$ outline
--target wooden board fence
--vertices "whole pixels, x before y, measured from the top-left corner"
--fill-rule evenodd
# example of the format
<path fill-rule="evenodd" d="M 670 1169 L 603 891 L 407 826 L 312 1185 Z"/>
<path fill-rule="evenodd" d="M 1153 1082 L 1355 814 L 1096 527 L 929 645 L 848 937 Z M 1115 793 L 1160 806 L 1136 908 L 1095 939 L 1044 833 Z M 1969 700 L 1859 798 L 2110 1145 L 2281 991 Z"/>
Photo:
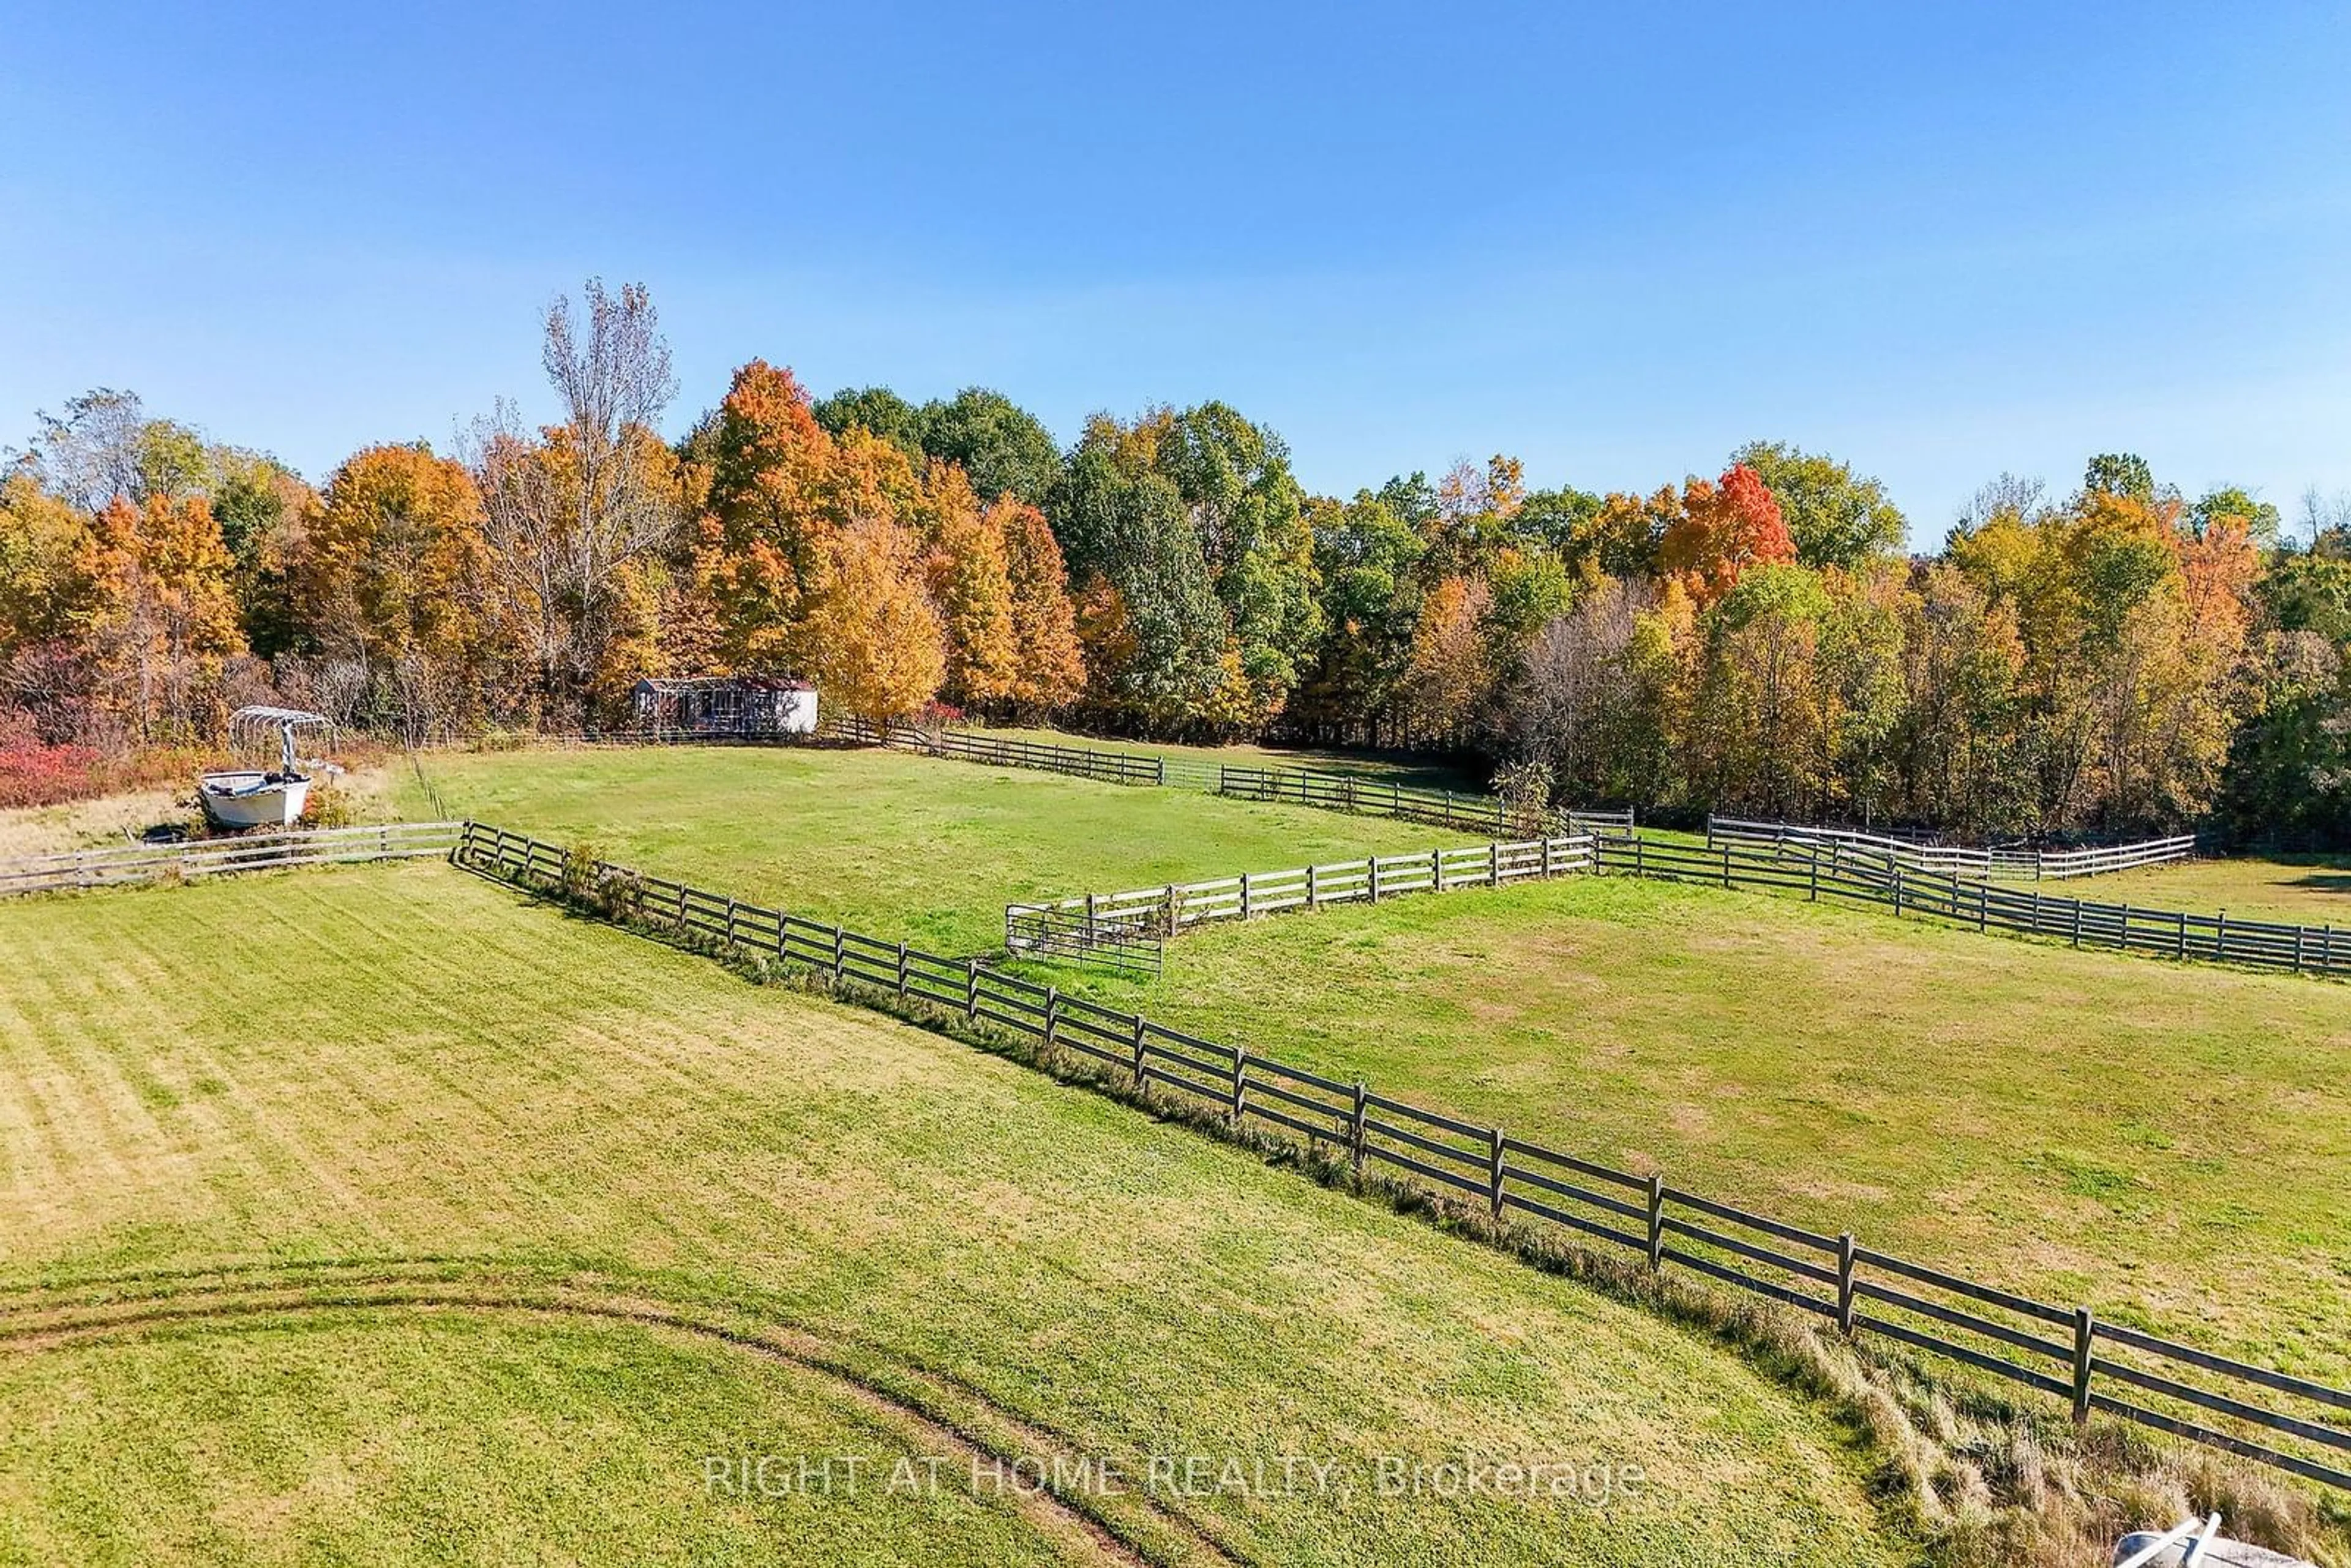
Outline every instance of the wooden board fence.
<path fill-rule="evenodd" d="M 2351 976 L 2351 929 L 2278 924 L 2089 901 L 2000 886 L 1987 881 L 1915 868 L 1879 850 L 1792 840 L 1772 847 L 1729 841 L 1705 849 L 1604 832 L 1593 835 L 1595 869 L 1605 874 L 1636 874 L 1729 888 L 1741 887 L 1834 898 L 1994 931 L 2064 939 L 2073 946 L 2107 947 L 2183 960 L 2217 961 L 2316 976 Z"/>
<path fill-rule="evenodd" d="M 904 727 L 885 728 L 852 716 L 826 720 L 821 731 L 827 737 L 926 755 L 994 766 L 1025 768 L 1122 784 L 1156 786 L 1165 782 L 1163 759 L 1151 756 L 1068 746 L 962 731 L 923 731 Z"/>
<path fill-rule="evenodd" d="M 1058 947 L 1043 938 L 1045 918 L 1055 915 L 1075 931 L 1101 931 L 1105 946 L 1115 934 L 1149 932 L 1165 939 L 1204 922 L 1258 916 L 1423 893 L 1457 891 L 1589 872 L 1594 864 L 1590 834 L 1433 849 L 1428 851 L 1238 875 L 1125 892 L 1088 894 L 1045 904 L 1006 906 L 1006 950 L 1018 956 L 1089 956 L 1076 943 Z"/>
<path fill-rule="evenodd" d="M 0 861 L 0 894 L 131 885 L 235 873 L 306 865 L 360 862 L 449 854 L 465 825 L 457 821 L 304 831 L 76 851 Z"/>
<path fill-rule="evenodd" d="M 1498 796 L 1405 786 L 1390 779 L 1347 773 L 1299 768 L 1274 768 L 1228 764 L 1220 766 L 1217 792 L 1236 798 L 1285 802 L 1332 810 L 1398 819 L 1494 834 L 1510 833 L 1515 824 L 1508 805 Z M 1609 827 L 1629 830 L 1635 825 L 1631 809 L 1573 808 L 1544 814 L 1572 833 Z"/>
<path fill-rule="evenodd" d="M 2179 835 L 2116 845 L 2061 852 L 2024 846 L 1976 848 L 1925 843 L 1848 830 L 1708 816 L 1707 847 L 1783 848 L 1792 844 L 1866 851 L 1898 862 L 1909 869 L 1966 877 L 2041 881 L 2079 878 L 2192 858 L 2197 841 L 2193 835 Z"/>
<path fill-rule="evenodd" d="M 974 958 L 946 957 L 600 862 L 580 865 L 556 845 L 470 822 L 451 858 L 458 864 L 540 888 L 590 894 L 609 911 L 810 967 L 823 974 L 981 1020 L 1089 1062 L 1109 1081 L 1178 1095 L 1233 1124 L 1283 1138 L 1501 1217 L 1553 1226 L 1579 1241 L 1631 1250 L 1656 1269 L 1677 1268 L 1816 1317 L 1849 1334 L 1872 1334 L 2064 1403 L 2079 1420 L 2097 1412 L 2238 1454 L 2340 1489 L 2351 1480 L 2351 1393 L 2108 1321 L 2089 1307 L 2052 1304 L 1865 1247 L 1850 1232 L 1834 1235 L 1779 1220 L 1673 1186 L 1662 1174 L 1623 1171 L 1233 1046 L 1223 1045 L 993 970 Z"/>

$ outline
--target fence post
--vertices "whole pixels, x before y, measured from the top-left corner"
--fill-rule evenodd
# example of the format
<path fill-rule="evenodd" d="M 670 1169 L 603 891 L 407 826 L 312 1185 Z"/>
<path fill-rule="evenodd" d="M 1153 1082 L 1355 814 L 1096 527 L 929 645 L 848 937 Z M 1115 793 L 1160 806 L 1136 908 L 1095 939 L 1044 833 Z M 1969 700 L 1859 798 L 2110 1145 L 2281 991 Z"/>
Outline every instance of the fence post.
<path fill-rule="evenodd" d="M 1893 910 L 1897 916 L 1903 913 L 1904 876 L 1901 862 L 1889 859 L 1889 866 L 1892 873 Z"/>
<path fill-rule="evenodd" d="M 2293 964 L 2293 972 L 2298 975 L 2302 973 L 2304 968 L 2304 950 L 2306 927 L 2297 925 L 2294 929 L 2294 947 Z"/>
<path fill-rule="evenodd" d="M 1043 1028 L 1043 1042 L 1049 1050 L 1056 1045 L 1057 1038 L 1059 998 L 1057 987 L 1048 985 L 1046 991 Z"/>
<path fill-rule="evenodd" d="M 1240 917 L 1246 921 L 1252 916 L 1252 874 L 1245 871 L 1240 877 L 1240 902 L 1239 906 Z"/>
<path fill-rule="evenodd" d="M 2224 908 L 2216 913 L 2215 961 L 2225 961 L 2227 957 L 2227 925 L 2226 912 Z"/>
<path fill-rule="evenodd" d="M 1503 1209 L 1504 1151 L 1504 1134 L 1497 1127 L 1490 1131 L 1489 1174 L 1489 1193 L 1491 1218 L 1499 1221 Z"/>
<path fill-rule="evenodd" d="M 967 1021 L 976 1021 L 977 1013 L 979 962 L 976 957 L 967 958 L 966 1009 Z"/>
<path fill-rule="evenodd" d="M 1648 1253 L 1651 1269 L 1657 1270 L 1662 1268 L 1664 1239 L 1664 1200 L 1665 1184 L 1661 1172 L 1650 1176 L 1647 1196 Z"/>
<path fill-rule="evenodd" d="M 725 925 L 725 945 L 730 949 L 736 946 L 737 900 L 730 895 L 727 904 Z"/>
<path fill-rule="evenodd" d="M 1380 866 L 1378 854 L 1374 853 L 1368 858 L 1369 901 L 1375 904 L 1380 900 Z"/>
<path fill-rule="evenodd" d="M 1500 844 L 1499 841 L 1494 841 L 1489 843 L 1489 886 L 1499 887 L 1501 874 L 1501 867 Z"/>
<path fill-rule="evenodd" d="M 896 994 L 903 1000 L 908 994 L 909 967 L 908 945 L 903 940 L 897 943 L 896 958 Z"/>
<path fill-rule="evenodd" d="M 2073 1371 L 2074 1419 L 2078 1423 L 2086 1421 L 2089 1414 L 2095 1322 L 2091 1310 L 2086 1305 L 2075 1308 Z"/>
<path fill-rule="evenodd" d="M 1350 1127 L 1350 1143 L 1352 1165 L 1354 1175 L 1360 1179 L 1364 1168 L 1366 1132 L 1368 1090 L 1360 1079 L 1353 1086 L 1353 1101 Z"/>
<path fill-rule="evenodd" d="M 1443 851 L 1440 849 L 1431 851 L 1433 891 L 1438 893 L 1446 891 L 1444 873 Z"/>
<path fill-rule="evenodd" d="M 1635 876 L 1642 876 L 1646 874 L 1645 859 L 1645 841 L 1635 834 L 1634 841 L 1635 854 Z"/>
<path fill-rule="evenodd" d="M 1132 1076 L 1134 1088 L 1138 1093 L 1143 1090 L 1144 1082 L 1145 1021 L 1141 1014 L 1135 1014 L 1133 1019 L 1132 1042 Z"/>
<path fill-rule="evenodd" d="M 2073 903 L 2072 944 L 2076 949 L 2080 946 L 2083 925 L 2083 902 L 2077 898 Z"/>
<path fill-rule="evenodd" d="M 2122 906 L 2122 916 L 2117 942 L 2117 948 L 2127 951 L 2131 909 L 2126 902 Z"/>
<path fill-rule="evenodd" d="M 1553 862 L 1553 840 L 1547 832 L 1541 841 L 1541 876 L 1545 879 L 1549 879 L 1554 875 Z M 1569 826 L 1573 829 L 1573 819 Z"/>
<path fill-rule="evenodd" d="M 1171 939 L 1178 935 L 1179 913 L 1179 896 L 1176 885 L 1170 883 L 1165 890 L 1165 936 Z"/>
<path fill-rule="evenodd" d="M 1229 1096 L 1228 1116 L 1232 1126 L 1238 1128 L 1240 1124 L 1244 1103 L 1244 1074 L 1249 1054 L 1245 1049 L 1236 1048 L 1234 1051 Z"/>
<path fill-rule="evenodd" d="M 1837 1321 L 1840 1331 L 1849 1336 L 1854 1331 L 1855 1242 L 1852 1233 L 1844 1232 L 1838 1238 L 1837 1286 L 1838 1294 Z"/>
<path fill-rule="evenodd" d="M 1310 912 L 1319 910 L 1319 868 L 1311 863 L 1307 869 L 1307 902 Z"/>
<path fill-rule="evenodd" d="M 837 984 L 842 977 L 845 969 L 845 929 L 836 925 L 833 928 L 833 957 L 832 962 L 833 978 Z"/>

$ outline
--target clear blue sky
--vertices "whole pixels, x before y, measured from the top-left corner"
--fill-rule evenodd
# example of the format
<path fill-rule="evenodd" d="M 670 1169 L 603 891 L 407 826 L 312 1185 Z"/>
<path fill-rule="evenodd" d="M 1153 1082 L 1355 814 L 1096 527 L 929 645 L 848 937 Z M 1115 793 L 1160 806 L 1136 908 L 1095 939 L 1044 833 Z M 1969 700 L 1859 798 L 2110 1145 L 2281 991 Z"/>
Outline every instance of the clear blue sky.
<path fill-rule="evenodd" d="M 1766 435 L 1828 450 L 1883 476 L 1928 546 L 1977 484 L 2007 468 L 2071 486 L 2091 451 L 2132 448 L 2185 489 L 2242 482 L 2292 513 L 2304 486 L 2351 487 L 2351 21 L 2321 5 L 1693 7 L 783 5 L 475 10 L 471 6 L 15 6 L 0 58 L 0 444 L 29 435 L 35 413 L 95 383 L 128 388 L 218 438 L 272 450 L 317 478 L 358 444 L 448 434 L 502 392 L 543 412 L 533 313 L 589 274 L 650 284 L 677 356 L 680 430 L 753 354 L 793 365 L 816 391 L 881 382 L 917 399 L 975 383 L 1001 387 L 1068 439 L 1089 411 L 1221 397 L 1285 434 L 1309 486 L 1335 492 L 1499 450 L 1522 455 L 1533 483 L 1638 488 L 1719 467 L 1736 443 Z"/>

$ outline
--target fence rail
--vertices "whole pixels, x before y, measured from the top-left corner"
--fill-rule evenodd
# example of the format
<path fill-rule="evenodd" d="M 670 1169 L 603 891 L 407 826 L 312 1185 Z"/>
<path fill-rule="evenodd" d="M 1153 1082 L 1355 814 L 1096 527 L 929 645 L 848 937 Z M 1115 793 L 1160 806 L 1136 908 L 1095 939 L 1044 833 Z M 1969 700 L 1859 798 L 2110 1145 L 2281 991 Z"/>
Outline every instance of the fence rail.
<path fill-rule="evenodd" d="M 347 863 L 447 854 L 458 841 L 464 823 L 445 821 L 318 830 L 200 840 L 167 844 L 138 844 L 61 852 L 0 861 L 0 896 L 50 891 L 133 885 L 173 879 L 311 864 Z"/>
<path fill-rule="evenodd" d="M 1622 1171 L 1240 1049 L 1224 1045 L 988 968 L 974 958 L 948 958 L 603 862 L 579 863 L 554 844 L 468 822 L 451 858 L 458 864 L 538 886 L 594 893 L 606 908 L 947 1009 L 1087 1060 L 1109 1079 L 1186 1096 L 1232 1124 L 1303 1141 L 1364 1170 L 1374 1166 L 1491 1214 L 1535 1220 L 1763 1297 L 1857 1333 L 1870 1333 L 2069 1403 L 2077 1421 L 2095 1410 L 2351 1490 L 2351 1393 L 2105 1321 L 2087 1306 L 2061 1307 L 1861 1246 L 1851 1233 L 1828 1236 L 1671 1186 L 1662 1175 Z"/>
<path fill-rule="evenodd" d="M 1164 936 L 1155 909 L 1096 912 L 1083 900 L 1052 905 L 1008 904 L 1005 913 L 1007 951 L 1017 956 L 1064 959 L 1155 977 L 1163 971 Z"/>
<path fill-rule="evenodd" d="M 1772 846 L 1729 840 L 1708 850 L 1605 832 L 1594 835 L 1595 870 L 1731 887 L 1748 887 L 1838 898 L 1989 930 L 2065 939 L 2075 946 L 2103 946 L 2174 958 L 2224 962 L 2317 976 L 2351 976 L 2351 930 L 2244 920 L 2076 899 L 2001 887 L 1988 881 L 1919 869 L 1879 850 L 1792 840 Z"/>
<path fill-rule="evenodd" d="M 1426 789 L 1350 773 L 1227 764 L 1219 767 L 1217 792 L 1235 798 L 1287 802 L 1322 809 L 1379 816 L 1496 834 L 1510 832 L 1517 824 L 1507 803 L 1498 796 Z M 1598 828 L 1633 828 L 1633 810 L 1572 808 L 1562 812 L 1545 812 L 1551 825 L 1576 834 Z"/>
<path fill-rule="evenodd" d="M 827 736 L 869 745 L 996 766 L 1025 768 L 1122 784 L 1159 785 L 1165 782 L 1164 764 L 1159 757 L 1066 746 L 954 730 L 927 732 L 909 727 L 886 727 L 845 716 L 825 721 L 820 731 Z"/>
<path fill-rule="evenodd" d="M 2189 859 L 2195 853 L 2197 840 L 2190 834 L 2072 851 L 2053 851 L 2021 846 L 1976 848 L 1924 843 L 1857 831 L 1708 816 L 1707 847 L 1806 845 L 1868 851 L 1898 862 L 1909 869 L 1979 879 L 2056 880 L 2084 877 Z"/>
<path fill-rule="evenodd" d="M 1165 939 L 1204 922 L 1257 916 L 1421 893 L 1458 891 L 1592 871 L 1594 862 L 1589 833 L 1518 841 L 1499 841 L 1231 876 L 1125 892 L 1088 894 L 1042 904 L 1009 904 L 1006 911 L 1007 949 L 1017 956 L 1087 956 L 1043 945 L 1032 928 L 1035 917 L 1056 915 L 1076 928 L 1114 933 L 1151 932 Z"/>

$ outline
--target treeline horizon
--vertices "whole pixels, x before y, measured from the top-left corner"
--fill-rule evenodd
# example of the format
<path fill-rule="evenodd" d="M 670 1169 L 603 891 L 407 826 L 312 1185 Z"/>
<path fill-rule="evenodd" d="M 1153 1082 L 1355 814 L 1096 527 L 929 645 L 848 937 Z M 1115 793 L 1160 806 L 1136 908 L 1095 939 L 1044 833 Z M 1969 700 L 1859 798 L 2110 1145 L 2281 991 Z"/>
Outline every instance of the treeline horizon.
<path fill-rule="evenodd" d="M 364 446 L 314 486 L 277 460 L 148 413 L 135 394 L 99 389 L 47 415 L 0 477 L 0 761 L 210 743 L 235 705 L 283 701 L 413 744 L 508 729 L 616 728 L 640 675 L 758 673 L 813 678 L 828 707 L 889 723 L 951 712 L 1158 739 L 1246 738 L 1464 750 L 1559 802 L 1923 825 L 2001 836 L 2190 828 L 2308 845 L 2351 843 L 2351 501 L 2306 496 L 2292 538 L 2276 507 L 2232 486 L 2186 497 L 2129 454 L 2095 455 L 2066 494 L 2005 475 L 1985 486 L 1933 553 L 1906 553 L 1906 520 L 1877 481 L 1829 455 L 1758 440 L 1719 470 L 1640 494 L 1529 488 L 1514 457 L 1400 476 L 1343 498 L 1307 492 L 1279 434 L 1219 402 L 1093 416 L 1066 450 L 1031 413 L 986 388 L 917 405 L 880 386 L 813 396 L 786 370 L 752 359 L 682 439 L 657 434 L 678 389 L 647 292 L 590 284 L 544 315 L 542 360 L 563 416 L 535 427 L 501 402 L 442 454 L 424 442 Z"/>

